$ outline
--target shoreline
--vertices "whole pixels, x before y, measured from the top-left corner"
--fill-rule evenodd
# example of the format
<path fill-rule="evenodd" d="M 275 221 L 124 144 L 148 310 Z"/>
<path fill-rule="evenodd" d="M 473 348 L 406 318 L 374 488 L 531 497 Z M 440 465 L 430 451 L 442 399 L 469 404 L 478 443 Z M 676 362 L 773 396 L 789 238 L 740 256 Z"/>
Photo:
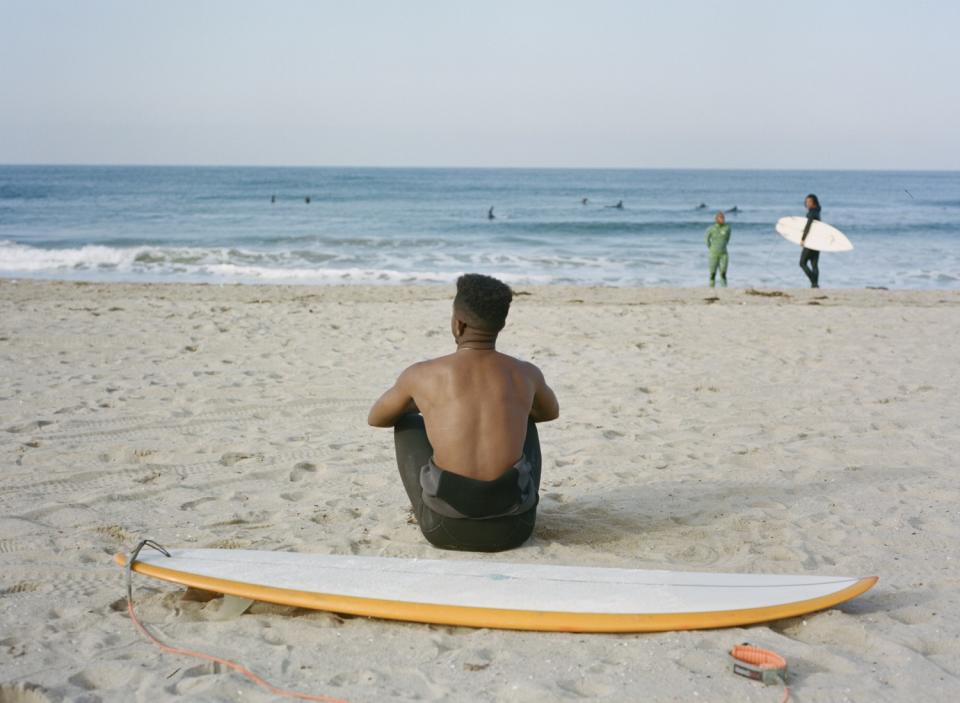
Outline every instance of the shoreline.
<path fill-rule="evenodd" d="M 891 302 L 917 304 L 960 304 L 960 290 L 947 288 L 941 289 L 853 288 L 823 288 L 758 286 L 715 288 L 705 286 L 630 286 L 550 284 L 510 285 L 515 294 L 514 304 L 524 300 L 556 304 L 585 302 L 584 294 L 591 304 L 617 305 L 665 303 L 672 300 L 685 303 L 700 302 L 777 303 L 822 301 L 869 307 Z M 265 291 L 275 300 L 294 301 L 311 297 L 342 301 L 354 299 L 358 302 L 453 299 L 456 284 L 433 282 L 369 284 L 363 283 L 206 283 L 150 281 L 83 281 L 8 277 L 0 276 L 0 293 L 20 288 L 35 291 L 47 290 L 52 297 L 60 291 L 73 289 L 80 295 L 110 292 L 114 294 L 185 290 L 212 300 L 231 298 L 241 291 L 248 291 L 239 295 L 240 300 L 262 299 Z"/>

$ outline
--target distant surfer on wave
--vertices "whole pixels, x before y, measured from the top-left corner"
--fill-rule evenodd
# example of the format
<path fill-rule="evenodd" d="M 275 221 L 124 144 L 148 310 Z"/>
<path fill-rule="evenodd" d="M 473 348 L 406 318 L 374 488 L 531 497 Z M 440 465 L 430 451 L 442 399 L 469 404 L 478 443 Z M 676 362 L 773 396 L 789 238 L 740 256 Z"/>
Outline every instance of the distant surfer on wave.
<path fill-rule="evenodd" d="M 808 249 L 803 245 L 814 221 L 820 221 L 821 207 L 816 194 L 809 194 L 804 201 L 807 208 L 807 221 L 801 239 L 802 250 L 799 265 L 809 279 L 812 288 L 818 288 L 819 272 L 818 264 L 820 252 L 818 250 Z"/>
<path fill-rule="evenodd" d="M 487 214 L 488 220 L 494 220 L 495 218 L 494 212 L 494 208 L 492 205 L 489 209 Z"/>
<path fill-rule="evenodd" d="M 616 204 L 612 205 L 604 206 L 611 209 L 624 209 L 623 200 L 619 200 Z"/>
<path fill-rule="evenodd" d="M 559 417 L 559 403 L 537 366 L 495 351 L 496 338 L 505 324 L 513 294 L 510 288 L 499 280 L 479 274 L 465 274 L 458 279 L 450 328 L 457 348 L 455 353 L 409 366 L 371 408 L 367 422 L 374 427 L 394 427 L 395 448 L 401 478 L 421 531 L 428 541 L 439 548 L 475 551 L 498 551 L 517 547 L 529 538 L 535 525 L 541 470 L 541 453 L 535 423 L 550 421 Z"/>

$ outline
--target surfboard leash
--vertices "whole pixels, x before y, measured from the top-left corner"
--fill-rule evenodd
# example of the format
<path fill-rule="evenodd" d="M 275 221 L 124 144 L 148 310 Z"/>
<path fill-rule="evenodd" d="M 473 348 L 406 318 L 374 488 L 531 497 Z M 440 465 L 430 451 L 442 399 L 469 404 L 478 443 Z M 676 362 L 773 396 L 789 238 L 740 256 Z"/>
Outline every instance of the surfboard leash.
<path fill-rule="evenodd" d="M 781 703 L 787 703 L 790 698 L 789 688 L 786 682 L 787 672 L 787 664 L 785 659 L 774 652 L 751 645 L 747 642 L 731 648 L 730 655 L 734 660 L 733 667 L 733 673 L 754 680 L 760 681 L 766 685 L 781 683 L 784 687 L 784 697 Z"/>
<path fill-rule="evenodd" d="M 125 570 L 126 575 L 127 607 L 128 613 L 134 625 L 146 638 L 163 651 L 174 654 L 191 657 L 220 664 L 242 675 L 271 694 L 282 697 L 324 703 L 348 703 L 344 700 L 322 695 L 309 694 L 275 686 L 237 662 L 206 653 L 172 646 L 165 643 L 152 634 L 137 616 L 134 609 L 132 593 L 132 566 L 143 547 L 149 547 L 170 558 L 170 553 L 162 546 L 150 539 L 143 539 L 127 558 Z"/>

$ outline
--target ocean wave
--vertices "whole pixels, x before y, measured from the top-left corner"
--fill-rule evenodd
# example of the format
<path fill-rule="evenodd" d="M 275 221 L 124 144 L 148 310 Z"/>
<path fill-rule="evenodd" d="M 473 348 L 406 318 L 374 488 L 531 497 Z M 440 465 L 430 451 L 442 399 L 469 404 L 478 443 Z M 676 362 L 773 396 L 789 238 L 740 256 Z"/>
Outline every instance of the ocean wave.
<path fill-rule="evenodd" d="M 23 245 L 8 241 L 0 241 L 0 270 L 12 272 L 34 272 L 65 269 L 116 268 L 130 265 L 135 260 L 138 250 L 127 250 L 98 245 L 91 245 L 70 249 L 45 249 Z"/>
<path fill-rule="evenodd" d="M 315 261 L 329 262 L 336 257 L 304 251 L 296 252 L 284 251 L 266 252 L 224 248 L 208 249 L 189 247 L 140 247 L 120 248 L 92 245 L 75 248 L 45 249 L 8 241 L 0 241 L 0 273 L 32 275 L 52 274 L 73 277 L 91 274 L 95 277 L 160 280 L 227 280 L 243 282 L 364 283 L 450 283 L 467 270 L 463 262 L 445 258 L 443 266 L 432 270 L 426 269 L 408 270 L 387 266 L 310 266 Z M 550 275 L 503 270 L 488 272 L 509 283 L 551 283 L 555 279 Z M 516 262 L 519 269 L 523 262 Z"/>
<path fill-rule="evenodd" d="M 634 235 L 643 234 L 662 235 L 676 233 L 702 233 L 713 219 L 703 219 L 684 221 L 649 221 L 641 222 L 625 220 L 599 220 L 579 221 L 575 220 L 557 221 L 512 221 L 506 219 L 500 222 L 494 221 L 493 225 L 472 223 L 468 227 L 490 226 L 519 234 L 542 235 L 556 235 L 560 234 L 575 235 Z"/>

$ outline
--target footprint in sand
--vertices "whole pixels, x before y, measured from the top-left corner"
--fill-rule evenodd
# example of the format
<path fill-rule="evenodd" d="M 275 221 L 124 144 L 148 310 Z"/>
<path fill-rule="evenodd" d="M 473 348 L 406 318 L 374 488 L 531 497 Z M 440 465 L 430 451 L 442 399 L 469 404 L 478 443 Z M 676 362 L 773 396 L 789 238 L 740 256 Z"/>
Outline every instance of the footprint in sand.
<path fill-rule="evenodd" d="M 232 466 L 244 460 L 251 459 L 263 460 L 263 454 L 253 454 L 241 452 L 229 452 L 222 455 L 219 461 L 220 464 L 224 466 Z"/>
<path fill-rule="evenodd" d="M 289 481 L 300 481 L 308 474 L 317 472 L 317 466 L 308 462 L 300 462 L 295 465 L 289 476 Z"/>
<path fill-rule="evenodd" d="M 18 433 L 26 431 L 39 429 L 45 426 L 53 424 L 53 422 L 46 420 L 36 420 L 18 425 L 14 425 L 6 428 L 6 431 L 10 433 Z"/>
<path fill-rule="evenodd" d="M 202 504 L 205 503 L 216 500 L 216 498 L 212 497 L 205 497 L 183 503 L 180 507 L 181 510 L 192 510 Z"/>
<path fill-rule="evenodd" d="M 2 588 L 0 588 L 0 596 L 7 597 L 22 594 L 32 593 L 39 590 L 41 586 L 40 582 L 26 581 L 21 581 L 10 586 Z M 0 703 L 3 703 L 4 698 L 0 698 Z"/>

